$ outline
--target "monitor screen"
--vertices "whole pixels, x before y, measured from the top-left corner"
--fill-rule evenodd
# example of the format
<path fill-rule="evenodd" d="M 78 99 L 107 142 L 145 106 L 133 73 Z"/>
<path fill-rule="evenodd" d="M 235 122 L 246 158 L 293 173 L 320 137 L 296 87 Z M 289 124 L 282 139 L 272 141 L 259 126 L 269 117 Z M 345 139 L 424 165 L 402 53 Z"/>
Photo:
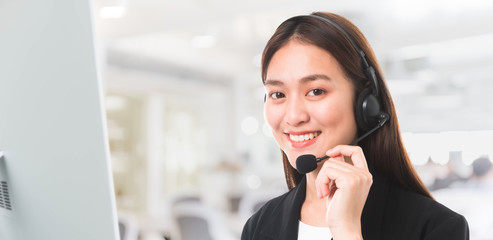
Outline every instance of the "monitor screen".
<path fill-rule="evenodd" d="M 19 240 L 30 239 L 71 240 L 80 239 L 118 240 L 118 226 L 106 131 L 105 115 L 102 103 L 102 91 L 96 68 L 90 1 L 40 0 L 20 0 L 16 1 L 1 1 L 0 6 L 0 149 L 4 156 L 0 158 L 0 239 Z"/>

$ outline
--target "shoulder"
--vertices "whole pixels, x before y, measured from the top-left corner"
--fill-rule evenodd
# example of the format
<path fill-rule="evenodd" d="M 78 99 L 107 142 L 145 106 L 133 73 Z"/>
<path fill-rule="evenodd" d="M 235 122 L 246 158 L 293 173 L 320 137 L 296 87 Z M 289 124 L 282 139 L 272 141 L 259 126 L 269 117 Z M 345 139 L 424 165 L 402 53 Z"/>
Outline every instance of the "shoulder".
<path fill-rule="evenodd" d="M 460 215 L 442 204 L 433 199 L 414 192 L 408 190 L 394 184 L 392 184 L 391 188 L 390 197 L 391 203 L 395 209 L 400 211 L 398 212 L 408 212 L 408 214 L 413 215 L 424 217 L 435 218 L 443 218 L 456 217 L 460 216 Z"/>
<path fill-rule="evenodd" d="M 388 202 L 389 206 L 386 213 L 387 219 L 394 223 L 399 223 L 403 226 L 407 226 L 407 230 L 416 232 L 426 239 L 468 239 L 469 233 L 468 225 L 466 219 L 461 215 L 438 202 L 430 198 L 402 188 L 394 184 L 391 185 Z"/>

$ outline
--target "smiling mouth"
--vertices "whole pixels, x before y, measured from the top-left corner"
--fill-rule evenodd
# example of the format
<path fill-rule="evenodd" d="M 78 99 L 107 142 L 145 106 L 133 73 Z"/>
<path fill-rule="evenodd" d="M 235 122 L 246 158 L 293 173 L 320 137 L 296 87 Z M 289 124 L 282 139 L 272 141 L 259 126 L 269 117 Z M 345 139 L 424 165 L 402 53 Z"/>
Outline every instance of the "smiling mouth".
<path fill-rule="evenodd" d="M 321 134 L 321 131 L 319 131 L 315 132 L 309 133 L 297 135 L 293 134 L 289 134 L 289 138 L 294 142 L 301 142 L 311 140 L 317 137 Z"/>

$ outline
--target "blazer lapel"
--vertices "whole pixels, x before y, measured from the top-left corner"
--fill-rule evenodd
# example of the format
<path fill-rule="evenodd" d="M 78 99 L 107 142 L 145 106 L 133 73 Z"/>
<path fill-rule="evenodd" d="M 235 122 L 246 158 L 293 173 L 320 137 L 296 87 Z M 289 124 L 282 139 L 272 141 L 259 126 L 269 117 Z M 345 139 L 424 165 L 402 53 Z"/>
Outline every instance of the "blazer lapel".
<path fill-rule="evenodd" d="M 289 193 L 281 204 L 272 215 L 269 222 L 266 225 L 261 233 L 261 235 L 267 239 L 297 240 L 298 236 L 298 229 L 300 216 L 301 212 L 301 208 L 305 198 L 306 190 L 306 179 L 307 178 L 303 177 L 300 183 Z"/>

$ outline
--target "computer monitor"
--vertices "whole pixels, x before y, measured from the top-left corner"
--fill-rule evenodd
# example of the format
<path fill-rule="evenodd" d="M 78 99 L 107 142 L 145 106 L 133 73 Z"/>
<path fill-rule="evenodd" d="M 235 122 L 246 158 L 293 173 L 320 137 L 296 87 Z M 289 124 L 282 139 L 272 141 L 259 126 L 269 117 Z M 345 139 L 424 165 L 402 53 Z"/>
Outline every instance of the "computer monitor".
<path fill-rule="evenodd" d="M 96 69 L 90 1 L 42 0 L 17 0 L 0 2 L 0 149 L 4 156 L 0 158 L 0 240 L 38 239 L 47 240 L 118 240 L 118 225 L 107 138 L 101 86 Z"/>

